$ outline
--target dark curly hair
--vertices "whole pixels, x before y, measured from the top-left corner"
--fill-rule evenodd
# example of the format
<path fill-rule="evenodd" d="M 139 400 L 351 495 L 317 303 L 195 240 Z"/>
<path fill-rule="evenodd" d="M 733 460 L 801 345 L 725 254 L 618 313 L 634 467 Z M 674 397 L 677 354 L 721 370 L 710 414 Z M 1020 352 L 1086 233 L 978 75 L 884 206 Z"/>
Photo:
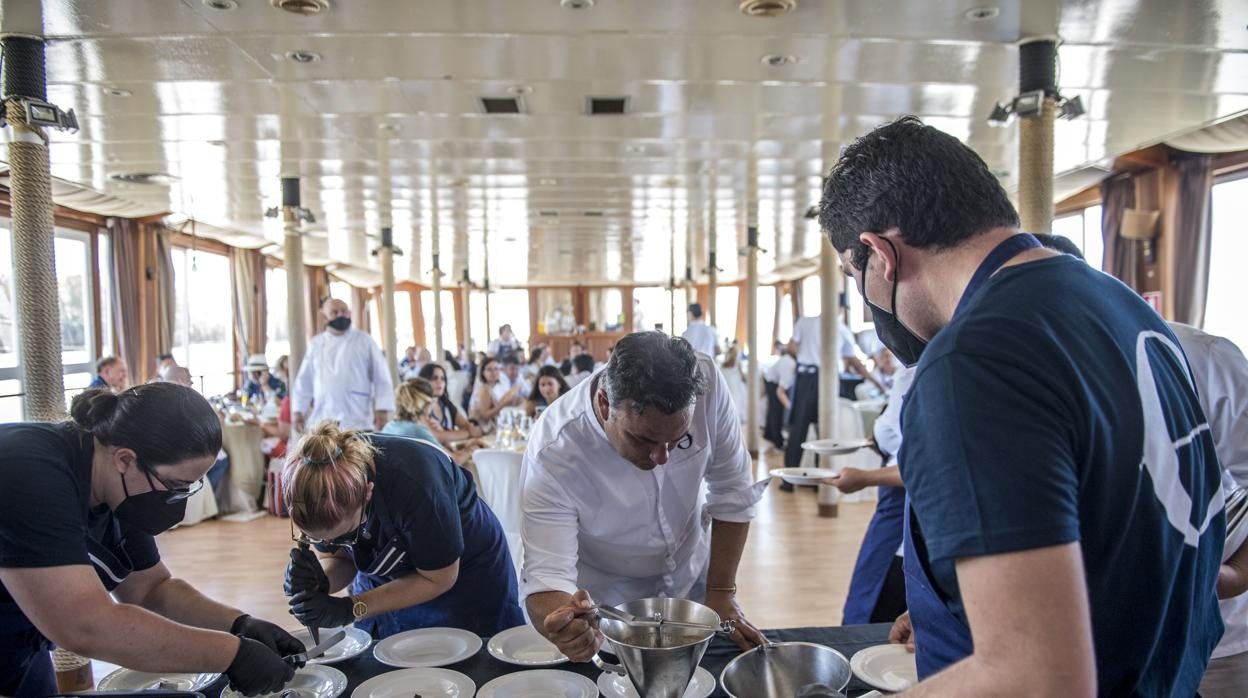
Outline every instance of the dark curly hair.
<path fill-rule="evenodd" d="M 612 408 L 624 407 L 639 412 L 650 406 L 665 414 L 675 414 L 693 405 L 697 397 L 705 393 L 708 380 L 699 367 L 697 355 L 690 344 L 684 338 L 668 336 L 660 331 L 631 333 L 616 343 L 606 367 L 601 373 L 600 386 L 606 393 Z"/>
<path fill-rule="evenodd" d="M 852 250 L 852 264 L 860 269 L 866 264 L 867 247 L 858 240 L 862 232 L 882 233 L 896 227 L 903 241 L 915 248 L 937 250 L 956 246 L 963 241 L 998 227 L 1019 227 L 1019 218 L 1005 191 L 981 158 L 971 149 L 952 136 L 927 125 L 915 116 L 905 116 L 872 131 L 846 148 L 825 181 L 818 222 L 838 252 Z"/>

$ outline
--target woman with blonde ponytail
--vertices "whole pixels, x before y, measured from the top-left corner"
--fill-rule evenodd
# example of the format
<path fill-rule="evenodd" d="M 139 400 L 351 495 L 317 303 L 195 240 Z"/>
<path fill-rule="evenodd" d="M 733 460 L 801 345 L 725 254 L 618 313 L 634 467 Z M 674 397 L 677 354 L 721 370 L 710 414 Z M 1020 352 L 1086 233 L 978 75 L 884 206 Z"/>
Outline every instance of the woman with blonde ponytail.
<path fill-rule="evenodd" d="M 315 427 L 290 450 L 282 475 L 285 499 L 289 504 L 294 546 L 283 585 L 294 616 L 306 626 L 337 627 L 353 622 L 379 639 L 404 630 L 426 627 L 455 627 L 486 636 L 525 623 L 518 604 L 517 582 L 504 534 L 494 514 L 477 495 L 471 477 L 435 445 L 403 437 L 343 430 L 330 421 Z"/>

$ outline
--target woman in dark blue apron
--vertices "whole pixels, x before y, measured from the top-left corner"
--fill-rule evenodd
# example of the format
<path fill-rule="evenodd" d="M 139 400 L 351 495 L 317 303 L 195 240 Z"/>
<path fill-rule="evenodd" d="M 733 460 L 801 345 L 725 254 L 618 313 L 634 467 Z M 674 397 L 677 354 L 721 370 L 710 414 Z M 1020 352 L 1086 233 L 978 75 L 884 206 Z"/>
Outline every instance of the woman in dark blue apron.
<path fill-rule="evenodd" d="M 434 446 L 405 438 L 343 431 L 326 422 L 304 437 L 289 457 L 282 476 L 298 546 L 292 550 L 285 583 L 293 614 L 307 626 L 334 627 L 354 623 L 378 638 L 422 627 L 456 627 L 484 636 L 525 623 L 519 605 L 515 572 L 501 525 L 477 494 L 470 475 Z M 350 586 L 350 596 L 331 595 Z"/>
<path fill-rule="evenodd" d="M 48 652 L 54 643 L 80 654 L 147 671 L 225 670 L 234 686 L 248 695 L 279 690 L 294 672 L 281 656 L 303 651 L 303 645 L 279 628 L 203 596 L 184 582 L 173 579 L 161 561 L 153 536 L 182 521 L 187 499 L 200 487 L 221 446 L 220 422 L 208 402 L 189 388 L 169 383 L 152 383 L 124 391 L 92 390 L 74 397 L 71 421 L 54 424 L 14 423 L 0 425 L 0 623 L 0 696 L 48 695 L 58 690 Z"/>
<path fill-rule="evenodd" d="M 874 433 L 877 448 L 886 455 L 887 463 L 879 469 L 863 470 L 844 468 L 838 477 L 829 478 L 828 482 L 845 493 L 855 492 L 867 486 L 879 486 L 877 507 L 866 532 L 855 564 L 843 613 L 843 625 L 892 622 L 906 610 L 904 573 L 900 553 L 903 538 L 905 498 L 895 457 L 901 446 L 900 415 L 903 400 L 914 371 L 908 368 L 899 370 L 890 393 L 888 406 L 875 422 Z"/>

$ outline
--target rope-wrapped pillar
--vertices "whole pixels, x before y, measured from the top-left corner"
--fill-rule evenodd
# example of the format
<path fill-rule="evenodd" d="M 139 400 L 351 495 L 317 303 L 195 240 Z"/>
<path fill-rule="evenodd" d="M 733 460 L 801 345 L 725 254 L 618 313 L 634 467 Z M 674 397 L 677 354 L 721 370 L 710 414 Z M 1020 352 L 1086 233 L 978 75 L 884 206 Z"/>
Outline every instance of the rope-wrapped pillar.
<path fill-rule="evenodd" d="M 378 252 L 382 278 L 381 296 L 383 352 L 386 356 L 392 384 L 397 386 L 399 382 L 397 352 L 397 336 L 395 302 L 395 282 L 393 232 L 391 226 L 381 228 L 381 242 Z"/>
<path fill-rule="evenodd" d="M 300 182 L 298 177 L 281 177 L 282 201 L 282 214 L 285 227 L 285 237 L 283 249 L 287 291 L 286 307 L 289 342 L 288 360 L 289 389 L 293 390 L 307 346 L 307 317 L 305 283 L 305 270 L 303 258 L 303 240 L 299 230 L 299 210 L 301 203 Z"/>
<path fill-rule="evenodd" d="M 471 357 L 472 351 L 471 295 L 472 285 L 469 275 L 469 270 L 465 266 L 463 278 L 461 284 L 462 286 L 461 290 L 463 298 L 462 303 L 463 311 L 462 315 L 464 325 L 462 333 L 464 340 L 464 348 Z"/>
<path fill-rule="evenodd" d="M 1019 181 L 1018 202 L 1022 229 L 1029 232 L 1051 233 L 1054 205 L 1053 185 L 1054 169 L 1054 126 L 1057 113 L 1056 56 L 1056 41 L 1051 38 L 1022 40 L 1019 47 L 1020 71 L 1020 95 L 1043 90 L 1042 106 L 1038 114 L 1019 118 Z"/>
<path fill-rule="evenodd" d="M 45 59 L 40 2 L 3 2 L 3 12 L 2 43 L 3 93 L 8 130 L 8 159 L 10 170 L 15 286 L 19 327 L 17 334 L 26 419 L 36 421 L 57 421 L 65 415 L 58 290 L 54 253 L 53 211 L 47 136 L 39 126 L 27 123 L 23 98 L 46 101 Z"/>
<path fill-rule="evenodd" d="M 747 231 L 746 276 L 746 297 L 741 301 L 746 304 L 747 314 L 746 347 L 748 351 L 746 402 L 747 411 L 746 430 L 747 448 L 752 456 L 757 456 L 759 448 L 759 397 L 762 393 L 760 382 L 759 364 L 763 355 L 757 337 L 758 312 L 756 300 L 759 282 L 758 267 L 758 228 L 752 224 Z"/>
<path fill-rule="evenodd" d="M 442 285 L 442 272 L 440 266 L 440 243 L 439 192 L 436 171 L 432 179 L 431 244 L 432 262 L 433 266 L 431 287 L 433 296 L 434 324 L 434 356 L 432 357 L 435 362 L 442 362 L 444 358 L 443 329 L 443 316 L 441 291 Z"/>
<path fill-rule="evenodd" d="M 839 287 L 841 276 L 837 255 L 827 236 L 820 234 L 821 242 L 820 264 L 821 298 L 820 333 L 821 337 L 818 434 L 821 439 L 838 437 L 840 359 L 837 338 L 839 307 Z M 838 512 L 839 491 L 830 485 L 818 485 L 818 514 L 823 517 L 836 517 Z"/>
<path fill-rule="evenodd" d="M 707 281 L 708 289 L 705 313 L 707 323 L 717 327 L 716 302 L 718 282 L 718 274 L 716 248 L 717 206 L 716 194 L 718 179 L 714 168 L 712 168 L 708 190 L 708 225 L 707 229 L 708 247 L 708 256 Z"/>

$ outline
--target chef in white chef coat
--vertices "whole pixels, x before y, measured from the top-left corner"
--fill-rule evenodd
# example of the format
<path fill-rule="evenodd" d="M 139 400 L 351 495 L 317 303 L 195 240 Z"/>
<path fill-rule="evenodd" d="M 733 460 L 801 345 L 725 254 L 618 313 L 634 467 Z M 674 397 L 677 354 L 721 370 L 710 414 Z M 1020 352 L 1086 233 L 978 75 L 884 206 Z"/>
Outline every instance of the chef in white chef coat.
<path fill-rule="evenodd" d="M 606 367 L 551 405 L 534 426 L 523 460 L 522 495 L 524 560 L 520 592 L 535 627 L 574 661 L 587 661 L 602 641 L 591 625 L 588 610 L 593 603 L 613 605 L 637 599 L 660 596 L 688 598 L 705 603 L 725 619 L 737 621 L 733 639 L 744 648 L 763 641 L 761 634 L 746 620 L 735 599 L 737 569 L 758 495 L 752 486 L 751 463 L 727 385 L 709 357 L 696 354 L 687 341 L 657 332 L 638 332 L 618 341 Z"/>
<path fill-rule="evenodd" d="M 307 424 L 314 425 L 326 420 L 336 421 L 342 429 L 381 430 L 388 420 L 388 413 L 394 410 L 394 391 L 386 359 L 377 345 L 368 334 L 351 328 L 351 312 L 346 303 L 338 299 L 327 299 L 320 310 L 327 322 L 327 331 L 312 337 L 295 382 L 292 398 L 292 422 L 296 431 L 303 432 Z"/>

